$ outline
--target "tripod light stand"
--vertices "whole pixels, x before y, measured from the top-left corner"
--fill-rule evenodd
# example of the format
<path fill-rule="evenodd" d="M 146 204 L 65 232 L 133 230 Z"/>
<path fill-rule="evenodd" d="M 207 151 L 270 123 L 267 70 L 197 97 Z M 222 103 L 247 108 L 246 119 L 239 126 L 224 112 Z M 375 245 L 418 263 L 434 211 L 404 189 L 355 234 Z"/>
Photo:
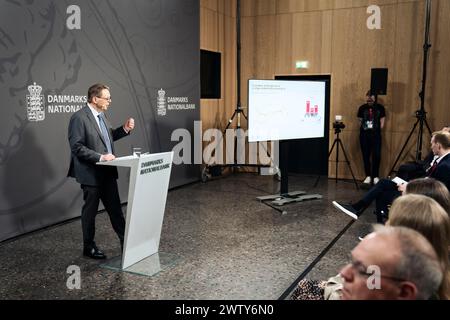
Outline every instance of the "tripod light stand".
<path fill-rule="evenodd" d="M 339 148 L 341 148 L 344 155 L 345 161 L 347 164 L 352 176 L 354 182 L 357 189 L 359 189 L 358 185 L 356 180 L 345 150 L 342 141 L 339 136 L 339 135 L 341 131 L 346 126 L 341 122 L 335 121 L 333 124 L 333 129 L 334 127 L 336 137 L 329 152 L 328 157 L 329 158 L 333 151 L 336 146 L 335 169 L 335 179 L 337 184 L 338 179 L 338 175 L 339 153 Z"/>
<path fill-rule="evenodd" d="M 236 128 L 239 129 L 241 128 L 240 120 L 241 122 L 241 114 L 247 121 L 247 116 L 246 116 L 242 107 L 241 106 L 241 83 L 240 79 L 241 71 L 241 51 L 240 28 L 240 0 L 236 0 L 236 24 L 237 54 L 236 58 L 237 76 L 236 80 L 237 86 L 237 103 L 236 108 L 233 113 L 231 117 L 228 121 L 225 131 L 227 130 L 232 123 L 235 117 L 237 117 L 237 123 Z"/>
<path fill-rule="evenodd" d="M 422 83 L 421 90 L 419 94 L 420 100 L 420 109 L 416 111 L 415 115 L 417 119 L 405 142 L 392 167 L 389 173 L 389 175 L 393 172 L 403 152 L 406 148 L 410 139 L 416 128 L 418 126 L 419 130 L 418 134 L 418 138 L 416 148 L 415 161 L 422 161 L 422 150 L 423 136 L 424 124 L 426 126 L 430 135 L 431 135 L 431 130 L 427 122 L 426 117 L 427 112 L 425 110 L 424 102 L 425 98 L 425 94 L 426 82 L 427 71 L 428 51 L 431 46 L 429 43 L 430 15 L 431 11 L 431 0 L 426 0 L 426 10 L 424 43 L 423 47 L 424 55 L 423 59 L 422 78 Z"/>
<path fill-rule="evenodd" d="M 222 140 L 235 118 L 236 120 L 236 137 L 237 141 L 240 141 L 240 134 L 242 134 L 241 127 L 241 114 L 245 120 L 248 120 L 246 115 L 241 105 L 241 48 L 240 25 L 240 0 L 236 0 L 236 49 L 237 47 L 236 56 L 236 83 L 237 101 L 236 108 L 223 131 Z M 270 167 L 270 165 L 252 164 L 241 164 L 237 163 L 236 154 L 237 144 L 234 144 L 234 149 L 235 163 L 231 164 L 225 164 L 210 166 L 206 166 L 203 170 L 202 175 L 202 179 L 205 183 L 209 176 L 207 172 L 208 171 L 214 175 L 221 175 L 222 171 L 221 167 L 230 167 L 234 168 L 239 167 L 257 167 L 258 169 L 262 167 Z M 271 157 L 267 149 L 266 152 L 270 159 Z"/>
<path fill-rule="evenodd" d="M 249 120 L 248 119 L 241 105 L 241 47 L 240 24 L 240 16 L 241 18 L 240 9 L 240 0 L 236 0 L 236 60 L 236 98 L 236 107 L 224 130 L 223 137 L 236 117 L 236 127 L 237 133 L 236 138 L 238 142 L 240 139 L 239 134 L 242 134 L 241 127 L 241 114 L 245 120 Z M 237 163 L 222 166 L 240 167 L 244 166 L 249 167 L 270 167 L 270 165 L 248 164 L 241 164 Z M 270 157 L 268 150 L 266 150 L 267 155 Z M 235 149 L 234 155 L 236 156 L 237 153 Z M 237 143 L 234 147 L 237 148 Z"/>

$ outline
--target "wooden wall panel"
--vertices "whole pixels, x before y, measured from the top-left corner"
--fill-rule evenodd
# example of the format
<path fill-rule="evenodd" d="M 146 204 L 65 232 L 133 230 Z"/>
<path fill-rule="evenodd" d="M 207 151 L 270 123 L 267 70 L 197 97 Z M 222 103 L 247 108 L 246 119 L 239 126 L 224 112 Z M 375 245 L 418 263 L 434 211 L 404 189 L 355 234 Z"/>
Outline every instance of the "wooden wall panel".
<path fill-rule="evenodd" d="M 217 0 L 218 2 L 218 11 L 223 14 L 230 17 L 236 17 L 236 0 Z"/>
<path fill-rule="evenodd" d="M 387 130 L 390 134 L 389 166 L 391 167 L 399 154 L 406 139 L 416 120 L 414 115 L 420 104 L 420 102 L 418 94 L 420 90 L 420 82 L 422 71 L 422 57 L 423 31 L 424 12 L 423 7 L 419 2 L 399 3 L 397 12 L 396 41 L 396 45 L 394 63 L 395 68 L 390 73 L 389 79 L 390 84 L 388 89 L 392 98 L 392 108 L 390 111 L 390 120 L 387 124 Z M 408 146 L 402 155 L 402 160 L 412 160 L 414 157 L 415 149 Z M 416 135 L 412 135 L 411 147 L 416 140 Z"/>
<path fill-rule="evenodd" d="M 219 43 L 221 38 L 219 35 L 219 29 L 223 29 L 220 24 L 223 24 L 219 18 L 219 15 L 217 11 L 217 1 L 209 0 L 202 0 L 200 4 L 205 6 L 200 9 L 200 23 L 201 27 L 200 29 L 201 49 L 204 49 L 214 51 L 219 51 Z M 218 113 L 220 100 L 206 99 L 202 99 L 200 102 L 200 118 L 203 123 L 203 128 L 209 128 L 213 125 Z M 223 72 L 222 77 L 223 79 Z"/>
<path fill-rule="evenodd" d="M 246 17 L 264 15 L 272 15 L 276 14 L 276 8 L 277 0 L 241 0 L 241 16 Z"/>
<path fill-rule="evenodd" d="M 384 17 L 381 30 L 369 30 L 366 26 L 367 13 L 365 8 L 356 8 L 335 10 L 333 18 L 332 62 L 333 86 L 334 90 L 332 96 L 331 117 L 332 121 L 337 113 L 344 116 L 344 121 L 348 127 L 344 130 L 350 130 L 354 133 L 347 136 L 343 141 L 355 159 L 355 173 L 358 178 L 363 178 L 364 173 L 359 143 L 359 122 L 356 116 L 358 107 L 364 103 L 366 91 L 370 88 L 371 67 L 386 67 L 391 69 L 394 60 L 395 42 L 395 20 L 396 6 L 384 6 L 382 14 Z M 389 145 L 385 129 L 383 133 L 382 162 L 379 172 L 384 173 L 386 169 Z M 389 116 L 392 104 L 388 88 L 388 95 L 380 98 L 380 102 L 385 106 L 388 114 L 386 124 L 389 124 Z"/>
<path fill-rule="evenodd" d="M 276 20 L 276 35 L 283 35 L 281 36 L 277 36 L 275 41 L 275 74 L 289 74 L 294 72 L 293 59 L 293 49 L 292 51 L 293 43 L 293 14 L 283 14 L 281 15 L 277 15 Z"/>
<path fill-rule="evenodd" d="M 242 46 L 241 81 L 241 102 L 246 108 L 247 100 L 247 81 L 251 78 L 271 78 L 277 74 L 294 74 L 331 73 L 332 77 L 330 121 L 337 114 L 343 115 L 346 126 L 341 137 L 357 177 L 364 178 L 359 143 L 359 124 L 356 117 L 357 107 L 364 102 L 364 94 L 370 85 L 370 68 L 375 67 L 389 67 L 388 95 L 378 98 L 386 107 L 388 116 L 383 134 L 383 143 L 381 173 L 387 174 L 416 120 L 415 112 L 420 106 L 419 92 L 421 87 L 422 71 L 425 0 L 241 0 L 241 42 Z M 202 101 L 202 119 L 210 125 L 216 125 L 231 116 L 235 106 L 236 97 L 235 20 L 235 0 L 201 0 L 201 48 L 215 48 L 223 53 L 223 98 L 218 101 Z M 450 74 L 450 43 L 447 38 L 450 33 L 450 0 L 432 0 L 432 9 L 430 37 L 431 46 L 428 67 L 425 105 L 430 126 L 434 130 L 450 123 L 450 114 L 448 110 Z M 365 26 L 369 15 L 366 11 L 368 6 L 374 4 L 381 7 L 382 30 L 370 30 Z M 411 160 L 415 153 L 417 135 L 414 134 L 402 160 Z M 295 60 L 309 60 L 311 67 L 307 70 L 295 70 Z M 346 164 L 342 163 L 339 170 L 339 177 L 351 178 Z M 424 134 L 423 148 L 427 150 L 430 138 Z M 330 176 L 334 176 L 334 163 L 330 162 Z M 334 131 L 330 129 L 330 147 L 334 137 Z"/>
<path fill-rule="evenodd" d="M 242 40 L 241 57 L 242 61 L 241 66 L 241 100 L 245 107 L 247 107 L 248 99 L 248 94 L 247 90 L 248 86 L 248 79 L 255 79 L 258 77 L 256 73 L 257 65 L 256 66 L 257 57 L 255 54 L 257 46 L 257 39 L 254 35 L 256 31 L 256 17 L 246 17 L 242 18 L 242 22 L 241 27 L 242 35 L 241 42 Z M 248 114 L 248 109 L 244 109 L 245 113 Z"/>
<path fill-rule="evenodd" d="M 224 76 L 223 79 L 224 104 L 222 108 L 222 116 L 220 120 L 220 125 L 216 126 L 222 130 L 227 126 L 227 122 L 230 118 L 236 106 L 236 39 L 235 35 L 236 31 L 236 19 L 228 16 L 225 16 L 225 46 L 226 50 L 222 72 Z"/>
<path fill-rule="evenodd" d="M 362 163 L 358 143 L 358 125 L 355 119 L 355 110 L 362 101 L 360 97 L 352 96 L 357 93 L 361 94 L 361 90 L 359 83 L 355 78 L 358 74 L 357 66 L 350 51 L 356 52 L 360 50 L 360 45 L 354 41 L 353 36 L 355 32 L 355 12 L 349 8 L 344 10 L 337 10 L 333 12 L 333 28 L 332 51 L 332 93 L 331 98 L 330 121 L 332 122 L 336 115 L 341 115 L 346 126 L 341 136 L 345 148 L 352 164 L 355 174 L 361 174 L 356 164 Z M 334 177 L 334 162 L 329 162 L 329 175 Z M 334 132 L 331 128 L 330 133 L 330 147 L 333 142 Z M 345 173 L 344 169 L 340 169 L 339 176 Z M 335 155 L 333 154 L 330 159 L 334 159 Z"/>
<path fill-rule="evenodd" d="M 294 65 L 295 61 L 300 60 L 305 60 L 309 61 L 309 68 L 305 71 L 316 74 L 321 73 L 322 53 L 322 13 L 318 11 L 312 12 L 297 13 L 293 15 L 293 30 L 301 30 L 303 31 L 293 33 L 292 60 L 291 64 Z"/>
<path fill-rule="evenodd" d="M 218 45 L 220 38 L 220 36 L 218 32 L 220 23 L 219 23 L 217 11 L 206 9 L 202 8 L 200 12 L 200 22 L 201 26 L 206 26 L 200 28 L 200 33 L 201 45 L 200 45 L 202 49 L 213 50 L 218 50 Z"/>
<path fill-rule="evenodd" d="M 200 0 L 200 7 L 203 8 L 208 9 L 214 11 L 218 11 L 218 0 Z"/>
<path fill-rule="evenodd" d="M 277 13 L 288 13 L 314 11 L 318 11 L 329 10 L 334 8 L 334 2 L 327 0 L 279 0 L 277 4 Z"/>
<path fill-rule="evenodd" d="M 385 6 L 386 5 L 393 5 L 397 4 L 398 0 L 353 0 L 352 2 L 352 6 L 353 8 L 362 7 L 366 8 L 371 5 Z"/>
<path fill-rule="evenodd" d="M 254 53 L 255 57 L 255 64 L 257 67 L 256 71 L 255 76 L 261 79 L 273 79 L 275 63 L 274 56 L 275 58 L 275 48 L 274 44 L 276 41 L 276 17 L 273 15 L 269 15 L 267 16 L 259 16 L 255 18 L 255 30 L 256 42 L 255 44 L 257 49 Z"/>
<path fill-rule="evenodd" d="M 364 7 L 366 10 L 368 6 L 373 5 L 383 6 L 386 5 L 393 5 L 397 4 L 399 0 L 333 0 L 334 4 L 334 9 L 353 8 L 357 8 Z M 405 0 L 408 1 L 418 1 L 416 0 Z"/>
<path fill-rule="evenodd" d="M 248 79 L 273 79 L 275 67 L 275 48 L 274 44 L 276 40 L 276 30 L 277 20 L 273 14 L 268 16 L 261 16 L 244 18 L 242 25 L 246 35 L 254 35 L 251 37 L 246 36 L 245 41 L 242 46 L 242 57 L 241 72 L 242 76 L 241 81 L 241 103 L 244 108 L 245 114 L 248 114 L 247 104 L 248 102 Z M 242 117 L 241 127 L 247 129 L 247 121 Z"/>
<path fill-rule="evenodd" d="M 353 0 L 334 0 L 334 9 L 338 9 L 351 8 L 353 7 Z"/>
<path fill-rule="evenodd" d="M 391 160 L 388 164 L 388 172 L 394 164 L 396 159 L 400 156 L 398 163 L 397 161 L 396 169 L 399 165 L 408 161 L 414 161 L 417 145 L 417 130 L 415 133 L 411 138 L 412 139 L 407 140 L 407 134 L 400 132 L 393 132 L 390 134 L 390 138 L 392 141 L 392 145 L 397 146 L 396 150 L 392 151 L 390 160 Z M 423 137 L 422 148 L 423 156 L 426 156 L 430 150 L 430 137 L 428 133 L 424 132 Z M 404 152 L 400 153 L 401 149 L 405 144 L 407 142 Z"/>
<path fill-rule="evenodd" d="M 225 128 L 228 117 L 230 117 L 234 109 L 236 90 L 236 47 L 235 43 L 236 19 L 227 14 L 234 12 L 221 0 L 214 1 L 205 1 L 205 7 L 201 7 L 200 17 L 201 21 L 200 36 L 200 47 L 203 49 L 220 52 L 222 61 L 221 70 L 221 99 L 201 99 L 200 104 L 201 112 L 200 110 L 203 130 L 211 128 L 216 128 L 220 129 Z"/>
<path fill-rule="evenodd" d="M 331 73 L 332 67 L 331 69 L 332 63 L 331 65 L 332 57 L 332 46 L 333 24 L 333 11 L 322 11 L 322 23 L 321 46 L 321 59 L 320 63 L 321 69 L 320 73 Z"/>
<path fill-rule="evenodd" d="M 430 27 L 430 41 L 431 47 L 429 51 L 429 57 L 427 85 L 425 94 L 426 98 L 425 103 L 425 108 L 429 113 L 428 115 L 429 123 L 433 130 L 441 129 L 444 126 L 450 125 L 450 56 L 450 1 L 442 0 L 432 2 L 432 11 Z"/>

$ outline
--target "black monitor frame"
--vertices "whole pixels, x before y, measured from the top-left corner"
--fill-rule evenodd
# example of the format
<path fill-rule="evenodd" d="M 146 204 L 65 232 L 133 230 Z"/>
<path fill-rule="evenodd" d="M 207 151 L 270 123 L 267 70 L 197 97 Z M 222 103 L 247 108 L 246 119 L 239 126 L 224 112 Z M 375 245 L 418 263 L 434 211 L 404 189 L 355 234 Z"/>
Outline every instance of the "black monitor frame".
<path fill-rule="evenodd" d="M 280 194 L 288 194 L 288 179 L 287 177 L 289 172 L 313 174 L 328 175 L 328 157 L 330 121 L 330 101 L 331 79 L 331 75 L 275 75 L 274 80 L 288 80 L 321 81 L 325 81 L 325 114 L 324 137 L 320 138 L 301 139 L 280 141 L 280 155 L 281 185 Z M 304 150 L 316 150 L 313 154 Z"/>

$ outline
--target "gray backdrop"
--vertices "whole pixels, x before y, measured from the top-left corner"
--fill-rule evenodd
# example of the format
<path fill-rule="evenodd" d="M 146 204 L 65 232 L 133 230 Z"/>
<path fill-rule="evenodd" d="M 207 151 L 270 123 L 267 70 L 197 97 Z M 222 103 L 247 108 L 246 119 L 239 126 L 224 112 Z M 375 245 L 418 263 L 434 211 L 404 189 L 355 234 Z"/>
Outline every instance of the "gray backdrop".
<path fill-rule="evenodd" d="M 130 136 L 116 142 L 116 156 L 129 155 L 133 146 L 152 152 L 170 151 L 177 142 L 170 142 L 170 134 L 177 128 L 186 128 L 193 134 L 194 120 L 199 120 L 199 0 L 91 0 L 56 1 L 46 0 L 0 0 L 0 131 L 0 241 L 80 215 L 82 202 L 80 186 L 72 179 L 66 178 L 70 154 L 67 138 L 67 127 L 71 114 L 84 105 L 88 86 L 99 81 L 111 87 L 112 104 L 107 113 L 110 121 L 114 126 L 119 126 L 130 116 L 136 119 L 136 128 Z M 171 188 L 197 180 L 199 176 L 199 167 L 192 165 L 175 165 L 172 170 Z M 128 170 L 120 169 L 119 185 L 122 201 L 126 201 L 128 182 Z"/>

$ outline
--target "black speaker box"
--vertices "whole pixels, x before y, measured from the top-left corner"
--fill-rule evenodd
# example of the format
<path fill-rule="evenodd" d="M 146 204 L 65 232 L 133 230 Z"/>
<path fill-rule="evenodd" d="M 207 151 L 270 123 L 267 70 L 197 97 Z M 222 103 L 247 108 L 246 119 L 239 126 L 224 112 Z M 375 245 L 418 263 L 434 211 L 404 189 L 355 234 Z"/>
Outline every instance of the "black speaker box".
<path fill-rule="evenodd" d="M 388 72 L 388 68 L 372 68 L 371 71 L 371 93 L 375 95 L 386 95 L 387 91 Z"/>
<path fill-rule="evenodd" d="M 204 50 L 200 50 L 200 63 L 201 99 L 221 99 L 221 53 Z"/>

